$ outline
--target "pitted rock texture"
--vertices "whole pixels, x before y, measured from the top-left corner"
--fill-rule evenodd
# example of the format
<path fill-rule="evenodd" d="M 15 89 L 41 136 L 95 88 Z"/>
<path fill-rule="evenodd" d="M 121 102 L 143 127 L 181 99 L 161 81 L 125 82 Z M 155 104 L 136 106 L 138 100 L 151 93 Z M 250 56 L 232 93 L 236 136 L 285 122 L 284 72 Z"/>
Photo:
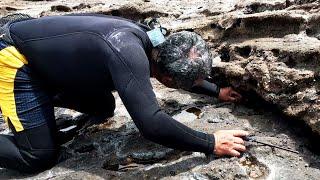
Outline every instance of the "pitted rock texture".
<path fill-rule="evenodd" d="M 224 77 L 235 87 L 244 91 L 253 91 L 263 98 L 264 100 L 276 105 L 287 115 L 293 118 L 304 120 L 315 132 L 320 133 L 320 103 L 319 94 L 320 90 L 319 73 L 320 41 L 313 37 L 309 37 L 303 34 L 295 35 L 287 35 L 282 38 L 261 38 L 253 39 L 227 45 L 221 48 L 224 52 L 228 54 L 228 58 L 223 58 L 214 65 L 215 72 L 219 74 L 219 78 Z"/>
<path fill-rule="evenodd" d="M 198 1 L 178 0 L 111 0 L 107 1 L 99 0 L 84 1 L 76 0 L 35 1 L 15 0 L 1 0 L 0 5 L 0 16 L 16 12 L 29 14 L 35 17 L 84 12 L 119 16 L 142 22 L 157 16 L 162 25 L 168 29 L 170 33 L 184 30 L 197 32 L 208 42 L 214 58 L 212 79 L 221 86 L 231 85 L 243 93 L 245 98 L 252 99 L 241 104 L 223 103 L 212 97 L 192 94 L 184 91 L 165 88 L 152 78 L 152 83 L 159 102 L 164 111 L 171 115 L 177 120 L 195 129 L 211 133 L 220 129 L 245 129 L 256 135 L 258 140 L 299 151 L 299 155 L 254 143 L 248 143 L 248 151 L 240 158 L 206 156 L 200 153 L 183 152 L 167 148 L 144 139 L 139 133 L 119 97 L 115 94 L 117 107 L 115 111 L 115 116 L 99 124 L 91 122 L 92 118 L 88 115 L 65 109 L 55 109 L 56 118 L 62 137 L 66 138 L 62 145 L 61 162 L 50 169 L 39 174 L 27 175 L 0 168 L 0 179 L 14 178 L 37 179 L 291 179 L 320 179 L 320 159 L 317 148 L 318 136 L 307 134 L 310 127 L 316 134 L 320 134 L 320 102 L 319 98 L 320 78 L 319 58 L 320 20 L 320 4 L 318 0 L 202 0 Z M 0 124 L 1 133 L 9 133 L 4 124 Z M 305 122 L 308 128 L 303 128 L 304 124 L 298 122 Z M 279 110 L 284 114 L 279 114 L 275 109 Z"/>

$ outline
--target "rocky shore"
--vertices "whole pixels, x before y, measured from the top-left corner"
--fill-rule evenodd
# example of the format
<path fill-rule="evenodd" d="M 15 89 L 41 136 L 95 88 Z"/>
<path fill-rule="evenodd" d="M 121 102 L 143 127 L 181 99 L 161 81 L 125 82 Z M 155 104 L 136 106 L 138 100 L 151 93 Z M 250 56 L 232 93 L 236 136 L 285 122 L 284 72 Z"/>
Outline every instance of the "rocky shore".
<path fill-rule="evenodd" d="M 35 17 L 72 13 L 92 12 L 120 16 L 138 21 L 142 21 L 156 16 L 163 26 L 168 28 L 169 32 L 184 30 L 197 32 L 207 41 L 210 46 L 214 59 L 212 80 L 222 86 L 231 85 L 244 95 L 244 100 L 241 104 L 221 103 L 215 98 L 167 88 L 152 78 L 152 83 L 161 107 L 176 119 L 195 129 L 207 132 L 213 132 L 219 129 L 245 129 L 254 134 L 258 140 L 294 150 L 300 152 L 297 154 L 248 141 L 248 151 L 239 158 L 207 156 L 201 153 L 182 152 L 161 146 L 144 139 L 139 133 L 117 94 L 115 94 L 117 105 L 115 116 L 99 124 L 90 124 L 90 116 L 66 109 L 56 109 L 57 123 L 64 126 L 64 132 L 76 135 L 62 146 L 63 161 L 47 171 L 37 174 L 27 175 L 0 168 L 0 179 L 126 179 L 320 179 L 320 159 L 318 142 L 320 130 L 320 39 L 320 2 L 315 0 L 220 0 L 216 1 L 210 0 L 195 1 L 181 0 L 159 0 L 107 1 L 95 0 L 89 1 L 71 0 L 39 1 L 5 0 L 0 2 L 0 16 L 18 12 L 27 13 Z M 1 124 L 0 129 L 2 133 L 8 133 L 6 126 Z M 81 127 L 73 126 L 78 121 L 87 122 Z"/>

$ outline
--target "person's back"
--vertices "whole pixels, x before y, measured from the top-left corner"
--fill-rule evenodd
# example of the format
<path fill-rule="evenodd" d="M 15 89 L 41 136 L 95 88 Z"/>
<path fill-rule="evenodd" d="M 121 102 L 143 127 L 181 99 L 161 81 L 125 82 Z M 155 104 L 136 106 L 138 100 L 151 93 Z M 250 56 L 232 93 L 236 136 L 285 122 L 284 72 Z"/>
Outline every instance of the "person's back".
<path fill-rule="evenodd" d="M 71 16 L 54 16 L 28 20 L 10 24 L 10 33 L 15 45 L 21 53 L 25 55 L 28 60 L 30 67 L 37 72 L 40 76 L 51 88 L 66 89 L 73 91 L 91 91 L 100 88 L 113 89 L 111 78 L 108 72 L 107 61 L 113 56 L 109 55 L 115 52 L 109 47 L 113 45 L 107 39 L 114 35 L 118 35 L 118 32 L 132 32 L 142 40 L 134 43 L 140 43 L 146 50 L 148 45 L 148 39 L 143 29 L 131 22 L 123 19 L 110 16 L 96 16 L 75 15 Z"/>

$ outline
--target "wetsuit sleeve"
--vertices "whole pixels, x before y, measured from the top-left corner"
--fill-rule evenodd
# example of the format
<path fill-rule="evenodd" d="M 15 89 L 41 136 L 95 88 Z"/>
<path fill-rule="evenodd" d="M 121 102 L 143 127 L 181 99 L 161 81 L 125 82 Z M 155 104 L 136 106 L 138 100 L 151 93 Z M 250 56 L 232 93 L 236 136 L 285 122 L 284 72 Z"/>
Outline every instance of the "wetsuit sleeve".
<path fill-rule="evenodd" d="M 181 150 L 203 152 L 208 154 L 213 153 L 214 137 L 213 135 L 200 132 L 192 129 L 175 120 L 161 110 L 158 104 L 150 82 L 149 62 L 140 39 L 132 33 L 128 32 L 119 32 L 110 36 L 107 41 L 113 52 L 111 56 L 117 56 L 108 62 L 108 67 L 112 77 L 115 87 L 128 111 L 140 132 L 145 138 L 168 147 Z"/>
<path fill-rule="evenodd" d="M 218 97 L 220 92 L 220 87 L 213 83 L 206 81 L 208 80 L 203 80 L 201 84 L 192 87 L 191 92 L 202 94 L 203 94 L 211 96 Z"/>

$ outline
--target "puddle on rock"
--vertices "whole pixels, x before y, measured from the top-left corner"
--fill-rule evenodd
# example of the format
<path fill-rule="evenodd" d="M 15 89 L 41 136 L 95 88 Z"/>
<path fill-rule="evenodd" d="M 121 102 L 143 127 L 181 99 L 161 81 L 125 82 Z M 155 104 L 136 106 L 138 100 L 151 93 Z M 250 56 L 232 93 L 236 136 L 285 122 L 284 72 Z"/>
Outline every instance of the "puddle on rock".
<path fill-rule="evenodd" d="M 186 109 L 187 112 L 192 113 L 198 117 L 199 118 L 201 113 L 201 109 L 200 109 L 196 107 L 193 107 Z"/>
<path fill-rule="evenodd" d="M 269 168 L 264 164 L 258 161 L 256 157 L 249 155 L 245 155 L 239 160 L 240 164 L 245 170 L 248 176 L 253 179 L 264 179 L 268 176 L 270 172 L 269 173 Z"/>
<path fill-rule="evenodd" d="M 124 172 L 138 169 L 156 163 L 167 163 L 172 161 L 177 160 L 183 156 L 189 155 L 192 153 L 188 152 L 174 151 L 173 152 L 162 158 L 156 159 L 157 158 L 143 159 L 135 158 L 130 155 L 127 157 L 123 159 L 118 157 L 114 157 L 110 159 L 106 160 L 103 166 L 104 169 L 113 171 Z"/>
<path fill-rule="evenodd" d="M 180 122 L 191 122 L 197 119 L 200 119 L 202 114 L 202 113 L 201 109 L 200 109 L 196 107 L 190 107 L 173 116 L 173 118 Z"/>

